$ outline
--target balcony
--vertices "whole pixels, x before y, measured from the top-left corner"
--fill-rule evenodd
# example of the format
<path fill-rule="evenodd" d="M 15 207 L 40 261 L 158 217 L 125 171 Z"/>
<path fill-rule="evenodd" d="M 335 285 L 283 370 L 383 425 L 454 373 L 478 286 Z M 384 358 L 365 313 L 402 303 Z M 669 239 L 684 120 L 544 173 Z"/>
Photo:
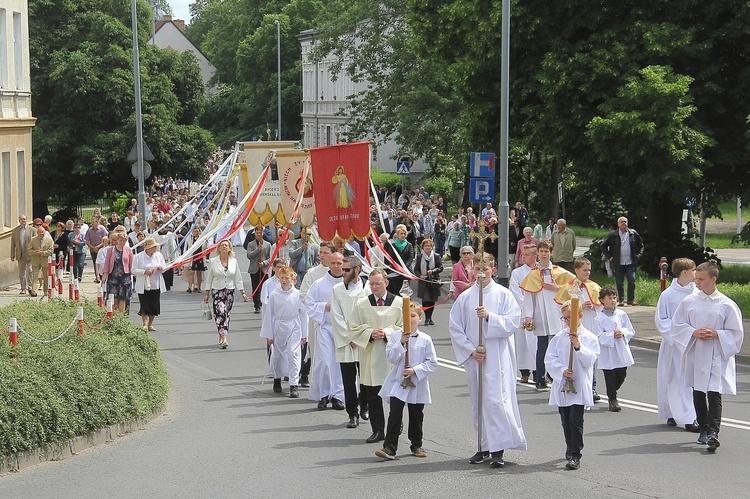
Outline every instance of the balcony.
<path fill-rule="evenodd" d="M 27 119 L 32 117 L 31 108 L 31 92 L 0 90 L 0 101 L 2 105 L 2 119 Z"/>

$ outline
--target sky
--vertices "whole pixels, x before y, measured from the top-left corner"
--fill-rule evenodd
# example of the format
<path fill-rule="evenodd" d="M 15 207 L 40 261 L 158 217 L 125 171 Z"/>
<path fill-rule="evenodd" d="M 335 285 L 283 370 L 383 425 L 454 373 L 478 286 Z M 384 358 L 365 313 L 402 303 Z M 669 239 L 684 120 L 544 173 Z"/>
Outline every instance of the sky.
<path fill-rule="evenodd" d="M 167 0 L 167 2 L 172 8 L 174 14 L 173 18 L 183 20 L 188 24 L 190 20 L 189 5 L 195 0 Z"/>

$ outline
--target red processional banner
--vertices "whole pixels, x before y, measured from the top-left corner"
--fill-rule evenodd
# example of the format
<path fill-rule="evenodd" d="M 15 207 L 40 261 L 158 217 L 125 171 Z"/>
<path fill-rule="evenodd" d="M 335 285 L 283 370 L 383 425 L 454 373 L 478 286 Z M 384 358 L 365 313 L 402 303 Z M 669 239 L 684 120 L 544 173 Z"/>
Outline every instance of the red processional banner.
<path fill-rule="evenodd" d="M 310 153 L 318 232 L 322 240 L 331 241 L 337 234 L 345 239 L 355 238 L 361 240 L 366 238 L 370 229 L 369 212 L 370 170 L 370 144 L 365 142 L 314 148 L 310 149 Z"/>

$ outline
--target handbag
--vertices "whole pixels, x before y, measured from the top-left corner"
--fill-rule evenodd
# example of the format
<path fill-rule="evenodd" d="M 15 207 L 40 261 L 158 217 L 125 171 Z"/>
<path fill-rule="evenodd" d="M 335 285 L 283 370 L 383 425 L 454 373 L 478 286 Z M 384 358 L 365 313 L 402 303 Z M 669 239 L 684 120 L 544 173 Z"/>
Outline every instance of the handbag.
<path fill-rule="evenodd" d="M 202 317 L 204 321 L 208 321 L 212 320 L 212 311 L 211 306 L 207 303 L 203 303 L 202 306 Z"/>

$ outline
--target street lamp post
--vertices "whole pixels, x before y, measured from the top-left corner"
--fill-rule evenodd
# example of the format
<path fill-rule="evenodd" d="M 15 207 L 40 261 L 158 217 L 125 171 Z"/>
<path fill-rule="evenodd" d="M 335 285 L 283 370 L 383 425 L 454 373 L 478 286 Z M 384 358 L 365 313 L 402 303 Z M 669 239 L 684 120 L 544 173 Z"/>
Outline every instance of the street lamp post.
<path fill-rule="evenodd" d="M 132 24 L 133 42 L 134 77 L 135 99 L 136 125 L 136 143 L 138 170 L 138 193 L 139 213 L 143 226 L 146 227 L 146 215 L 145 210 L 146 204 L 145 187 L 144 157 L 142 123 L 141 96 L 141 88 L 137 21 L 137 15 L 136 0 L 132 0 L 132 14 L 131 18 Z"/>
<path fill-rule="evenodd" d="M 277 19 L 275 22 L 277 29 L 277 113 L 278 117 L 277 128 L 277 140 L 281 140 L 281 64 L 280 25 L 280 21 Z"/>

